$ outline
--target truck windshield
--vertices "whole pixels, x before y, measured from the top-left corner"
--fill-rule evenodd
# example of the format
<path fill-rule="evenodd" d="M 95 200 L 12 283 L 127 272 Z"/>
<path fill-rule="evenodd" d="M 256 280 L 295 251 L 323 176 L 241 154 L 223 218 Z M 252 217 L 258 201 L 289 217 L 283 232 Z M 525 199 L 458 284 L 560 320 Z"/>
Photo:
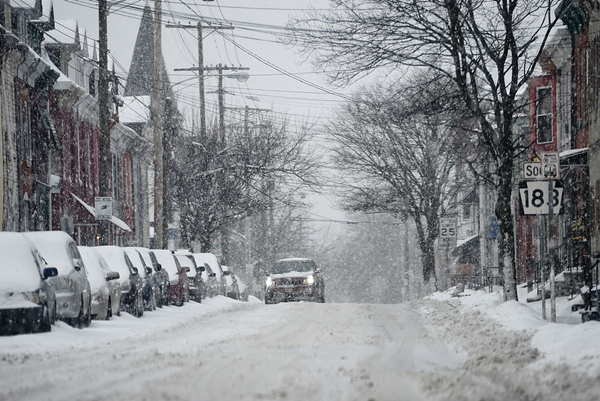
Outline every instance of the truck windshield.
<path fill-rule="evenodd" d="M 310 261 L 287 261 L 283 262 L 279 262 L 274 265 L 272 274 L 279 274 L 291 272 L 303 272 L 312 271 L 313 265 Z"/>

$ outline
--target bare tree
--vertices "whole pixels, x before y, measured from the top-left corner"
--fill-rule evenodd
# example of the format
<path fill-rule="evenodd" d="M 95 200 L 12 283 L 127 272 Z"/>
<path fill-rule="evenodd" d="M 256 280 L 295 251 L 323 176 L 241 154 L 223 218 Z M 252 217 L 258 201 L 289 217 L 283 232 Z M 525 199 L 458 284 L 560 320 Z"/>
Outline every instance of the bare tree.
<path fill-rule="evenodd" d="M 551 30 L 563 9 L 557 8 L 558 0 L 331 0 L 335 8 L 329 12 L 312 11 L 290 23 L 289 36 L 290 42 L 301 46 L 334 81 L 345 83 L 379 68 L 400 69 L 423 67 L 436 69 L 453 80 L 456 84 L 463 102 L 480 126 L 480 140 L 486 147 L 485 157 L 490 157 L 495 164 L 495 174 L 498 188 L 497 213 L 502 233 L 501 250 L 504 273 L 504 296 L 506 300 L 517 299 L 514 254 L 514 233 L 511 200 L 513 185 L 513 171 L 518 140 L 513 134 L 513 129 L 517 95 L 533 72 Z M 487 113 L 486 106 L 492 111 Z"/>
<path fill-rule="evenodd" d="M 215 128 L 211 130 L 204 136 L 197 134 L 182 136 L 176 153 L 177 173 L 176 185 L 177 191 L 177 207 L 180 213 L 180 223 L 184 246 L 188 246 L 193 242 L 200 242 L 202 251 L 208 252 L 216 234 L 229 227 L 234 227 L 237 221 L 249 213 L 268 210 L 280 199 L 286 199 L 288 193 L 292 193 L 302 186 L 317 186 L 316 173 L 318 162 L 310 145 L 311 134 L 309 129 L 301 129 L 297 132 L 290 132 L 285 121 L 276 122 L 265 118 L 254 130 L 232 129 L 228 131 L 227 143 L 223 143 Z"/>
<path fill-rule="evenodd" d="M 345 172 L 339 184 L 343 192 L 345 209 L 355 211 L 387 213 L 404 219 L 408 217 L 414 221 L 423 263 L 423 278 L 426 282 L 432 280 L 436 286 L 434 242 L 439 232 L 439 218 L 445 214 L 445 206 L 453 195 L 453 191 L 456 187 L 455 163 L 459 148 L 465 148 L 465 132 L 456 128 L 461 116 L 454 107 L 452 85 L 437 74 L 425 74 L 407 84 L 390 88 L 377 87 L 362 91 L 362 95 L 346 105 L 338 114 L 328 131 L 338 144 L 334 149 L 334 161 L 337 167 Z"/>

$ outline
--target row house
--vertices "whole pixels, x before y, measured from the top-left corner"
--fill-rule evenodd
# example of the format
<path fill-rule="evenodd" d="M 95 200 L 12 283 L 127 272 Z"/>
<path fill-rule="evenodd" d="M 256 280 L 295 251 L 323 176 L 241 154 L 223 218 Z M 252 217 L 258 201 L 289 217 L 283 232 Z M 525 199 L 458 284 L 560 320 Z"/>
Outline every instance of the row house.
<path fill-rule="evenodd" d="M 4 1 L 2 8 L 1 66 L 2 80 L 2 129 L 0 177 L 1 230 L 17 231 L 40 230 L 62 230 L 70 233 L 80 245 L 96 245 L 98 241 L 97 223 L 93 206 L 95 197 L 99 196 L 99 177 L 98 60 L 95 46 L 90 46 L 86 35 L 81 35 L 76 21 L 55 21 L 51 1 L 32 0 L 18 2 L 18 6 Z M 136 132 L 119 122 L 118 109 L 120 102 L 118 83 L 113 72 L 110 132 L 111 139 L 113 215 L 110 226 L 112 242 L 119 245 L 136 245 L 136 225 L 132 152 L 142 140 Z"/>
<path fill-rule="evenodd" d="M 559 152 L 561 166 L 560 177 L 564 185 L 562 214 L 557 217 L 553 233 L 547 233 L 547 218 L 540 216 L 525 216 L 515 213 L 516 258 L 518 282 L 530 282 L 539 280 L 540 267 L 546 262 L 546 240 L 549 235 L 557 239 L 555 243 L 557 273 L 567 271 L 577 278 L 578 283 L 592 284 L 592 255 L 597 255 L 600 250 L 599 214 L 600 174 L 600 153 L 597 148 L 600 138 L 599 112 L 600 80 L 599 4 L 595 1 L 579 0 L 564 0 L 555 11 L 564 24 L 555 31 L 544 50 L 539 62 L 539 73 L 528 81 L 529 118 L 528 135 L 524 136 L 525 143 L 531 150 L 522 161 L 539 161 L 539 152 Z"/>

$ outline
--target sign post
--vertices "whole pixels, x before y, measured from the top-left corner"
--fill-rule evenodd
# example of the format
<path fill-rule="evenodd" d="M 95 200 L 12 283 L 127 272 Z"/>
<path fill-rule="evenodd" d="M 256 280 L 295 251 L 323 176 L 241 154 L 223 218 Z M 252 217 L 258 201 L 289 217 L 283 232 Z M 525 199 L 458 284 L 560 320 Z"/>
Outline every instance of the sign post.
<path fill-rule="evenodd" d="M 440 229 L 438 245 L 438 249 L 442 250 L 445 249 L 446 253 L 446 269 L 447 279 L 450 275 L 449 256 L 449 250 L 451 246 L 456 248 L 457 240 L 457 229 L 456 231 L 457 219 L 455 218 L 440 218 Z"/>
<path fill-rule="evenodd" d="M 548 246 L 550 262 L 550 276 L 551 298 L 551 321 L 556 322 L 555 276 L 554 250 L 556 239 L 554 233 L 554 216 L 552 204 L 552 200 L 549 196 L 548 201 L 548 207 L 549 211 L 548 216 Z M 544 176 L 548 181 L 548 194 L 552 193 L 553 183 L 554 180 L 559 178 L 560 173 L 559 156 L 558 152 L 547 152 L 542 154 L 541 160 L 542 162 L 542 172 Z M 542 300 L 545 300 L 545 287 Z"/>
<path fill-rule="evenodd" d="M 556 239 L 554 232 L 554 215 L 562 213 L 563 184 L 560 180 L 560 160 L 558 152 L 541 152 L 540 162 L 529 162 L 523 163 L 523 175 L 526 180 L 519 183 L 519 192 L 521 203 L 521 215 L 548 215 L 547 247 L 550 270 L 551 304 L 551 321 L 556 323 L 555 280 L 555 266 L 554 255 Z M 543 316 L 545 320 L 545 282 L 544 267 L 541 263 L 542 283 L 542 304 Z"/>

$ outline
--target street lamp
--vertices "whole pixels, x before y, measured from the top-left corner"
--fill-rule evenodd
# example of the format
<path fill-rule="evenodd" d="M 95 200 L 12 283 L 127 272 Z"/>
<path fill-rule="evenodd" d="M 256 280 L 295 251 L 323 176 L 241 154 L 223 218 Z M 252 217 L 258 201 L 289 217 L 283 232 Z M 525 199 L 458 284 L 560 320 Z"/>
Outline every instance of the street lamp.
<path fill-rule="evenodd" d="M 249 79 L 249 75 L 248 73 L 243 71 L 241 71 L 232 73 L 226 75 L 227 77 L 232 79 L 236 79 L 240 82 L 245 82 Z"/>

